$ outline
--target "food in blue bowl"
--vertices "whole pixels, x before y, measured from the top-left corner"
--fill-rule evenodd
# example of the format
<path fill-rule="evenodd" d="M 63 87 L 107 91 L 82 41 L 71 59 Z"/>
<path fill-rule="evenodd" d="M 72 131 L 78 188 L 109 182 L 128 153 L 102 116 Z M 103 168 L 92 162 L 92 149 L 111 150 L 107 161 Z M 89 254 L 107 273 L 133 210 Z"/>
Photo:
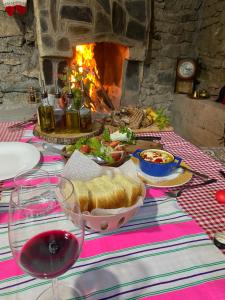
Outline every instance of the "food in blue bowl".
<path fill-rule="evenodd" d="M 137 149 L 132 155 L 138 159 L 139 159 L 139 165 L 141 170 L 145 173 L 151 176 L 160 177 L 166 176 L 171 174 L 175 169 L 179 167 L 182 160 L 180 157 L 175 156 L 167 151 L 163 150 L 155 149 L 148 149 L 143 151 L 142 149 Z"/>

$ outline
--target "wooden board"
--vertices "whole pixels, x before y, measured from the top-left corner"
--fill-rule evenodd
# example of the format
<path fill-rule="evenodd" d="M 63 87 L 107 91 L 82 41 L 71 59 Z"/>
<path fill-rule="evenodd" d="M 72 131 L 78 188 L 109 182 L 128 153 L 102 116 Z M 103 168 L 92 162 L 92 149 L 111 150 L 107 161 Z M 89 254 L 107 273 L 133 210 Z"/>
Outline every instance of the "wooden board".
<path fill-rule="evenodd" d="M 87 133 L 59 133 L 51 132 L 53 133 L 48 133 L 41 131 L 40 126 L 36 124 L 33 130 L 33 134 L 38 137 L 41 138 L 50 143 L 61 144 L 66 145 L 75 143 L 79 138 L 84 137 L 91 137 L 96 136 L 102 133 L 104 126 L 105 125 L 99 122 L 96 122 L 92 124 L 92 131 Z"/>
<path fill-rule="evenodd" d="M 162 129 L 159 129 L 159 127 L 157 125 L 153 124 L 147 127 L 142 127 L 138 129 L 136 129 L 132 130 L 136 133 L 149 132 L 161 132 L 170 131 L 174 131 L 173 127 L 171 126 L 167 126 Z"/>
<path fill-rule="evenodd" d="M 138 129 L 133 129 L 131 130 L 135 133 L 153 132 L 161 132 L 170 131 L 174 131 L 173 127 L 172 126 L 168 126 L 164 128 L 161 130 L 159 129 L 157 125 L 153 124 L 150 126 L 146 127 L 142 127 Z M 117 131 L 120 128 L 118 127 L 117 127 L 110 125 L 106 123 L 105 126 L 105 127 L 109 128 L 111 132 Z"/>

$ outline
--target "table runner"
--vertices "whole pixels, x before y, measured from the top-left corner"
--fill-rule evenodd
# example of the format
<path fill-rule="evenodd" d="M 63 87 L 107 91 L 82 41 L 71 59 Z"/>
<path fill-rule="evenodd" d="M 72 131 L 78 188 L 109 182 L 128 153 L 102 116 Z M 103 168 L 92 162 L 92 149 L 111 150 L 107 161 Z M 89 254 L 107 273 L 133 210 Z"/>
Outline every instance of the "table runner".
<path fill-rule="evenodd" d="M 170 151 L 183 159 L 190 167 L 208 175 L 212 178 L 216 178 L 218 182 L 214 184 L 196 189 L 186 191 L 177 199 L 180 205 L 207 233 L 212 239 L 216 232 L 220 232 L 225 230 L 225 205 L 218 203 L 214 197 L 216 190 L 223 189 L 225 188 L 225 181 L 218 172 L 222 168 L 225 172 L 225 167 L 220 163 L 208 155 L 204 153 L 197 147 L 182 138 L 175 133 L 170 131 L 171 132 L 157 132 L 157 136 L 161 136 L 161 142 L 166 150 Z M 26 141 L 32 138 L 37 141 L 40 140 L 33 137 L 32 126 L 29 126 L 24 132 L 22 141 Z M 140 135 L 149 136 L 156 136 L 155 132 L 151 133 L 147 132 Z M 192 180 L 193 183 L 198 183 L 202 180 L 194 176 Z"/>
<path fill-rule="evenodd" d="M 216 232 L 220 232 L 225 230 L 225 205 L 218 203 L 215 198 L 215 192 L 220 189 L 225 189 L 225 180 L 219 173 L 220 168 L 225 171 L 225 167 L 219 162 L 215 160 L 207 154 L 203 152 L 197 147 L 182 138 L 173 132 L 163 132 L 156 134 L 162 137 L 161 142 L 166 150 L 170 151 L 180 157 L 193 169 L 197 170 L 210 176 L 210 178 L 216 178 L 218 181 L 214 184 L 191 190 L 187 190 L 177 199 L 180 205 L 206 232 L 212 239 Z M 201 182 L 201 179 L 194 176 L 191 183 L 196 183 Z M 141 135 L 155 135 L 150 133 L 144 133 Z"/>
<path fill-rule="evenodd" d="M 186 190 L 178 200 L 180 205 L 204 230 L 212 239 L 216 232 L 220 232 L 225 230 L 225 205 L 218 203 L 214 197 L 216 190 L 223 189 L 225 188 L 225 181 L 218 172 L 221 169 L 225 170 L 223 165 L 208 155 L 204 153 L 198 148 L 173 132 L 157 132 L 157 136 L 161 136 L 161 142 L 164 146 L 164 148 L 183 158 L 184 161 L 192 168 L 207 174 L 212 178 L 216 178 L 218 182 L 211 185 L 192 190 Z M 4 136 L 6 140 L 13 141 L 14 134 L 17 134 L 17 140 L 21 137 L 22 132 L 7 131 L 6 129 L 10 122 L 2 122 L 1 132 L 0 137 Z M 31 138 L 35 141 L 39 142 L 39 138 L 33 137 L 33 126 L 28 126 L 24 132 L 21 141 L 25 142 Z M 146 136 L 156 135 L 156 133 L 144 132 L 140 134 Z M 192 182 L 195 183 L 201 182 L 201 180 L 193 176 Z M 58 155 L 52 158 L 60 161 L 60 156 Z M 44 159 L 47 160 L 52 159 L 50 155 Z"/>
<path fill-rule="evenodd" d="M 79 261 L 66 273 L 59 278 L 78 288 L 86 296 L 80 299 L 153 299 L 174 300 L 183 298 L 190 299 L 224 299 L 225 289 L 225 258 L 199 226 L 179 207 L 175 199 L 161 197 L 160 190 L 155 189 L 150 191 L 154 198 L 148 193 L 144 205 L 130 222 L 115 232 L 103 235 L 93 232 L 87 232 L 83 249 Z M 35 279 L 23 273 L 16 264 L 12 257 L 8 244 L 7 229 L 7 204 L 2 201 L 0 208 L 1 215 L 0 222 L 1 245 L 0 250 L 0 296 L 4 299 L 33 299 L 48 285 L 50 281 Z M 160 133 L 162 140 L 168 150 L 181 151 L 180 147 L 184 145 L 182 155 L 190 166 L 197 167 L 194 163 L 192 153 L 202 158 L 201 152 L 195 147 L 178 137 L 179 141 L 173 142 L 172 136 L 177 138 L 176 134 Z M 61 172 L 64 164 L 59 155 L 44 153 L 40 166 L 51 172 Z M 29 127 L 24 133 L 22 141 L 26 141 L 32 137 L 32 127 Z M 209 168 L 200 170 L 215 175 L 215 167 L 213 159 Z M 187 192 L 178 200 L 183 206 L 190 198 Z M 203 187 L 201 193 L 205 195 L 209 193 L 208 187 Z M 191 202 L 195 200 L 196 190 L 191 193 Z M 215 188 L 219 187 L 223 184 L 220 179 Z M 199 196 L 198 202 L 204 200 Z M 9 195 L 4 192 L 4 197 Z M 204 166 L 200 163 L 199 168 Z"/>
<path fill-rule="evenodd" d="M 12 130 L 8 129 L 8 127 L 17 123 L 18 122 L 13 121 L 10 121 L 6 122 L 0 122 L 0 142 L 18 141 L 19 141 L 22 136 L 23 132 L 23 130 L 22 128 L 17 130 Z"/>
<path fill-rule="evenodd" d="M 154 198 L 146 198 L 144 205 L 135 217 L 115 232 L 102 235 L 95 232 L 87 232 L 80 258 L 70 270 L 60 277 L 63 282 L 77 288 L 84 296 L 77 299 L 151 299 L 179 299 L 191 294 L 193 299 L 217 300 L 224 299 L 225 285 L 225 257 L 212 243 L 210 239 L 192 219 L 179 208 L 175 199 Z M 8 244 L 6 217 L 2 209 L 1 216 L 0 232 L 1 236 L 0 257 L 0 297 L 7 300 L 33 299 L 51 283 L 47 280 L 35 279 L 21 271 L 12 257 Z M 29 222 L 24 225 L 29 226 Z M 60 219 L 60 215 L 56 216 Z"/>

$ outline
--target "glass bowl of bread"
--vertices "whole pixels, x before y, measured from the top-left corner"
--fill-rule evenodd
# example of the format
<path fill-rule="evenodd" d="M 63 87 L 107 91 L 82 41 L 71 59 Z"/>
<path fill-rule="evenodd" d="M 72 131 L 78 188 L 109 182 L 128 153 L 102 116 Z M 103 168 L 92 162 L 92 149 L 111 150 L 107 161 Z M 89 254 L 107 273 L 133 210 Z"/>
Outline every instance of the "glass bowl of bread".
<path fill-rule="evenodd" d="M 77 153 L 73 156 L 72 156 L 65 167 L 64 176 L 68 177 L 72 182 L 74 186 L 75 201 L 79 202 L 81 211 L 85 222 L 86 229 L 101 232 L 108 232 L 117 229 L 129 221 L 143 204 L 143 202 L 145 195 L 145 188 L 144 184 L 137 175 L 136 169 L 133 163 L 128 161 L 119 168 L 101 167 L 80 153 Z M 73 208 L 73 203 L 69 203 L 72 210 Z"/>

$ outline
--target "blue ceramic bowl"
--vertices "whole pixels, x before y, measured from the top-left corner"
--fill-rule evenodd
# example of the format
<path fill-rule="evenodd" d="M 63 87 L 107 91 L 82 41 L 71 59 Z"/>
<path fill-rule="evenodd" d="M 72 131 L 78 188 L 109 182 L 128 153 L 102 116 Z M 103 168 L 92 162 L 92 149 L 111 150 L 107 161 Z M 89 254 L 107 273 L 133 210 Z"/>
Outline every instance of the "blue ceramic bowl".
<path fill-rule="evenodd" d="M 145 150 L 137 149 L 132 155 L 138 159 L 139 159 L 139 165 L 141 170 L 148 175 L 157 177 L 161 177 L 169 175 L 177 168 L 179 167 L 182 160 L 180 157 L 175 156 L 172 154 L 166 151 L 157 149 L 151 149 Z M 151 154 L 154 153 L 159 154 L 159 156 L 163 156 L 167 160 L 164 162 L 153 162 L 149 160 L 146 160 L 146 156 Z"/>

